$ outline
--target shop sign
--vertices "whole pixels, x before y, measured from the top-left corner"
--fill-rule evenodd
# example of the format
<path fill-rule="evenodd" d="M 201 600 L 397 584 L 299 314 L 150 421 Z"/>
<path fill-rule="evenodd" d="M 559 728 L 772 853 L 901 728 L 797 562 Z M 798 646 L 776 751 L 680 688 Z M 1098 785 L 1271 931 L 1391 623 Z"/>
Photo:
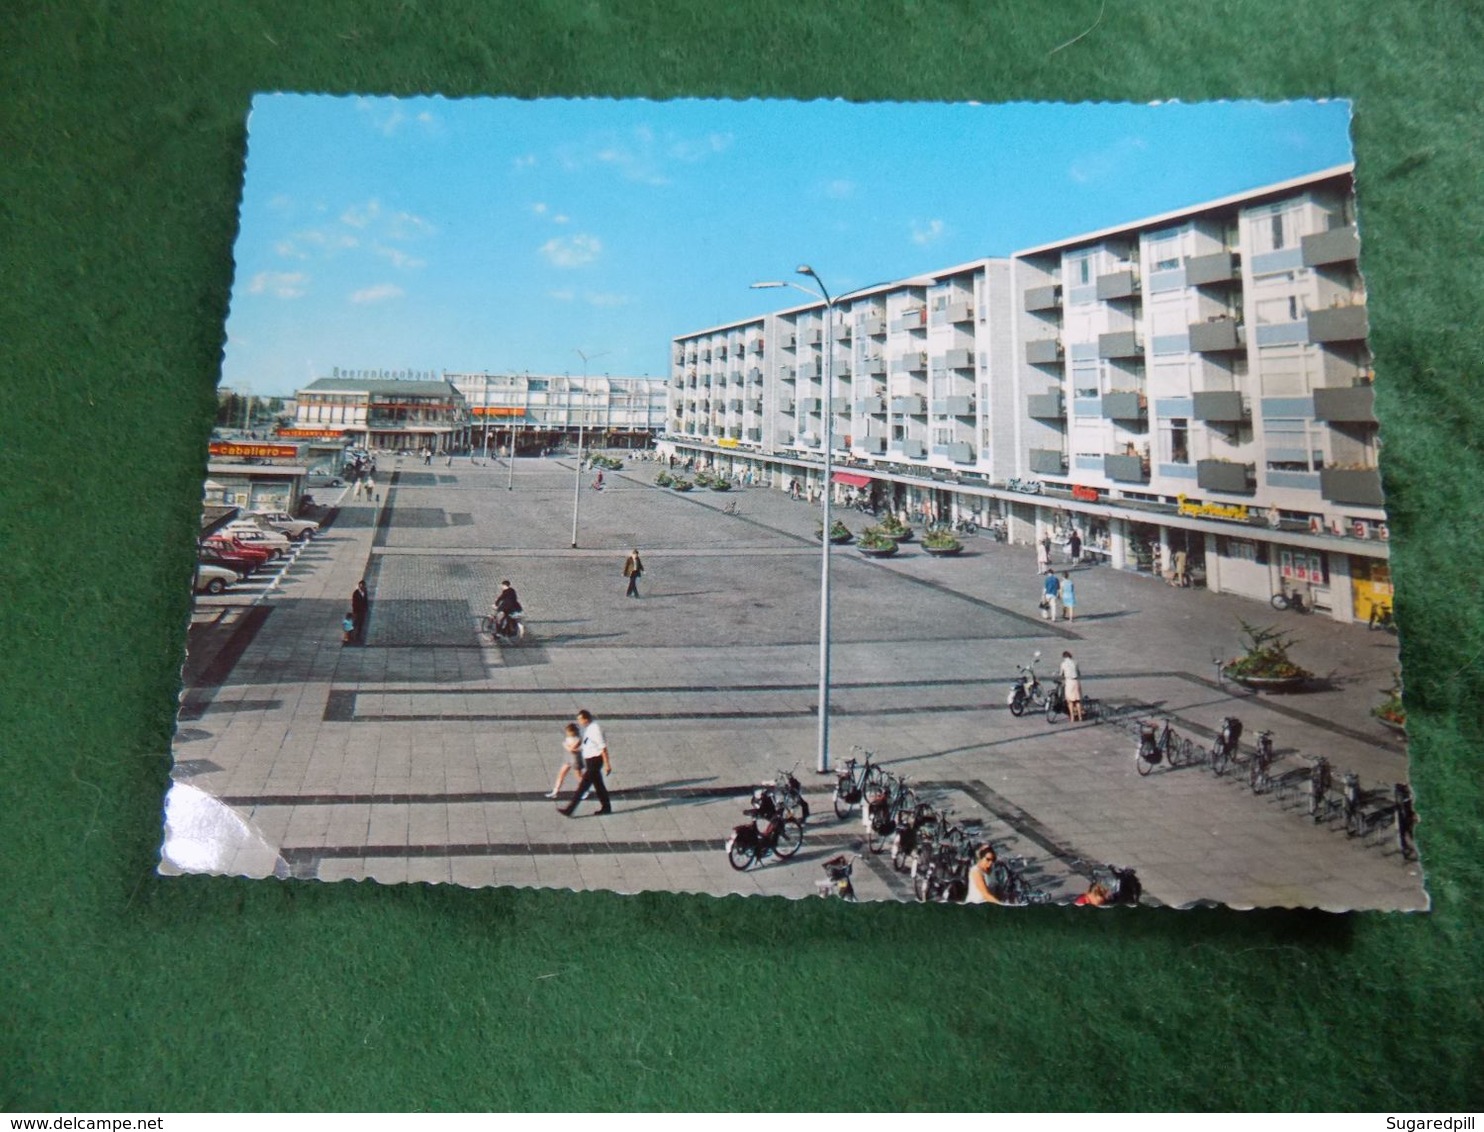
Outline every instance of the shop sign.
<path fill-rule="evenodd" d="M 277 436 L 292 438 L 323 439 L 330 439 L 337 440 L 342 439 L 344 430 L 337 428 L 281 428 L 277 430 Z"/>
<path fill-rule="evenodd" d="M 739 441 L 731 438 L 719 438 L 716 443 L 719 448 L 736 449 L 740 447 Z"/>
<path fill-rule="evenodd" d="M 1177 497 L 1178 502 L 1177 513 L 1183 516 L 1201 518 L 1210 518 L 1241 522 L 1250 522 L 1251 516 L 1249 507 L 1245 505 L 1232 505 L 1202 502 L 1190 500 L 1182 494 Z"/>
<path fill-rule="evenodd" d="M 476 406 L 471 409 L 475 417 L 523 417 L 527 414 L 523 407 L 499 406 Z"/>
<path fill-rule="evenodd" d="M 209 455 L 242 458 L 273 459 L 292 459 L 298 456 L 298 446 L 285 445 L 224 442 L 214 442 L 209 445 Z"/>
<path fill-rule="evenodd" d="M 1319 554 L 1292 550 L 1281 550 L 1279 554 L 1279 567 L 1281 576 L 1288 579 L 1320 585 L 1326 584 L 1323 574 L 1322 558 Z"/>
<path fill-rule="evenodd" d="M 1071 497 L 1075 500 L 1090 502 L 1099 502 L 1101 492 L 1096 488 L 1079 485 L 1073 485 L 1071 489 Z"/>

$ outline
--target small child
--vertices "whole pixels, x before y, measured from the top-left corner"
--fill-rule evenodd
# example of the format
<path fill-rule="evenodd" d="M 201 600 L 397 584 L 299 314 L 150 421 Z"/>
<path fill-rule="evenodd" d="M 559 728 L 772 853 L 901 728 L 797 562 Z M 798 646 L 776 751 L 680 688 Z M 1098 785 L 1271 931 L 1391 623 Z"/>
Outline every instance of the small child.
<path fill-rule="evenodd" d="M 581 738 L 579 729 L 575 723 L 568 723 L 565 728 L 565 736 L 563 744 L 567 757 L 560 767 L 552 790 L 546 797 L 553 799 L 557 798 L 564 782 L 569 773 L 576 771 L 580 776 L 582 768 L 581 761 Z"/>
<path fill-rule="evenodd" d="M 355 619 L 353 611 L 347 611 L 344 616 L 342 624 L 343 632 L 342 645 L 349 645 L 353 642 L 355 631 Z"/>

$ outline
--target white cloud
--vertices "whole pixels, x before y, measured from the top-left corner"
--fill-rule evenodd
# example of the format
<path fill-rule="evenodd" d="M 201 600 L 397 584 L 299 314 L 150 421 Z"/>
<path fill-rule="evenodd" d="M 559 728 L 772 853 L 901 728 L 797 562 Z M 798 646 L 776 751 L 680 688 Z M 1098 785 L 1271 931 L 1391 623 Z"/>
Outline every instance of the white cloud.
<path fill-rule="evenodd" d="M 548 206 L 543 202 L 536 202 L 531 207 L 531 211 L 538 216 L 545 215 L 548 210 Z"/>
<path fill-rule="evenodd" d="M 290 240 L 281 240 L 274 245 L 274 252 L 281 257 L 302 260 L 309 258 L 307 253 L 300 249 Z"/>
<path fill-rule="evenodd" d="M 400 269 L 414 269 L 426 266 L 426 260 L 414 257 L 398 249 L 379 244 L 374 244 L 370 247 L 374 254 L 389 260 L 396 267 Z"/>
<path fill-rule="evenodd" d="M 308 276 L 303 273 L 260 272 L 249 282 L 248 291 L 252 294 L 267 294 L 280 299 L 291 299 L 303 296 L 307 291 Z"/>
<path fill-rule="evenodd" d="M 549 290 L 547 293 L 549 297 L 555 300 L 563 302 L 570 302 L 574 300 L 575 296 L 575 292 L 570 289 L 560 289 L 558 290 Z"/>
<path fill-rule="evenodd" d="M 557 214 L 551 218 L 553 223 L 558 224 L 565 224 L 569 223 L 569 217 L 564 214 Z"/>
<path fill-rule="evenodd" d="M 912 241 L 919 245 L 926 245 L 935 242 L 941 238 L 946 230 L 943 220 L 933 219 L 924 224 L 916 221 L 911 222 Z"/>
<path fill-rule="evenodd" d="M 552 265 L 559 267 L 576 267 L 592 262 L 601 254 L 602 247 L 601 242 L 597 237 L 584 234 L 578 234 L 571 237 L 559 237 L 551 239 L 541 246 L 540 251 Z"/>
<path fill-rule="evenodd" d="M 515 158 L 512 163 L 514 168 L 518 170 L 523 170 L 535 167 L 538 163 L 537 157 L 533 155 L 523 155 Z"/>
<path fill-rule="evenodd" d="M 618 307 L 628 305 L 634 301 L 632 296 L 615 293 L 587 292 L 584 296 L 586 302 L 594 307 L 605 308 Z"/>
<path fill-rule="evenodd" d="M 405 294 L 404 290 L 394 284 L 385 283 L 354 292 L 350 297 L 350 302 L 358 304 L 377 303 L 400 297 Z"/>
<path fill-rule="evenodd" d="M 340 218 L 343 223 L 358 229 L 364 229 L 380 215 L 381 207 L 378 200 L 373 199 L 362 206 L 351 206 L 344 211 Z"/>
<path fill-rule="evenodd" d="M 432 235 L 436 233 L 436 228 L 431 222 L 419 216 L 406 212 L 397 212 L 388 222 L 385 232 L 387 238 L 394 239 L 408 240 Z"/>
<path fill-rule="evenodd" d="M 841 200 L 850 198 L 854 196 L 858 187 L 856 183 L 848 179 L 840 178 L 828 182 L 823 189 L 825 194 L 829 199 Z"/>

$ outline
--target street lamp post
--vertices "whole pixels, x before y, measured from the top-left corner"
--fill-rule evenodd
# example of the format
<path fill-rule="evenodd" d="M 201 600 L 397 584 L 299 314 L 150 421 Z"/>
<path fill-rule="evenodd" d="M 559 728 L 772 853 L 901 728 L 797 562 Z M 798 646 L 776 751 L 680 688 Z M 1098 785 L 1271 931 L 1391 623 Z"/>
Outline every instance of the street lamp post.
<path fill-rule="evenodd" d="M 814 269 L 808 265 L 800 265 L 795 272 L 813 279 L 819 289 L 818 293 L 793 281 L 754 283 L 753 288 L 768 288 L 789 286 L 823 300 L 827 312 L 823 347 L 824 359 L 823 382 L 823 475 L 821 517 L 822 524 L 821 537 L 820 633 L 819 660 L 817 771 L 824 775 L 830 771 L 829 741 L 830 629 L 831 501 L 833 397 L 833 326 L 835 301 Z"/>
<path fill-rule="evenodd" d="M 576 550 L 578 543 L 578 522 L 584 436 L 586 387 L 589 361 L 606 355 L 607 351 L 587 355 L 581 348 L 574 351 L 582 358 L 584 365 L 582 386 L 579 392 L 579 433 L 575 474 L 571 547 Z"/>

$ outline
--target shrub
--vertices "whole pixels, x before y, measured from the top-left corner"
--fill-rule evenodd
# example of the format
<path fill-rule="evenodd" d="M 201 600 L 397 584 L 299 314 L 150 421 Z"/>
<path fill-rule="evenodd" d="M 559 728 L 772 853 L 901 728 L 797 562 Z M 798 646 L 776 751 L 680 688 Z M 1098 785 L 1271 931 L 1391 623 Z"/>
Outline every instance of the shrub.
<path fill-rule="evenodd" d="M 1241 656 L 1229 660 L 1223 667 L 1226 674 L 1239 679 L 1244 677 L 1264 679 L 1310 679 L 1314 674 L 1295 663 L 1288 657 L 1288 650 L 1298 642 L 1274 627 L 1259 628 L 1240 620 L 1245 650 Z"/>

